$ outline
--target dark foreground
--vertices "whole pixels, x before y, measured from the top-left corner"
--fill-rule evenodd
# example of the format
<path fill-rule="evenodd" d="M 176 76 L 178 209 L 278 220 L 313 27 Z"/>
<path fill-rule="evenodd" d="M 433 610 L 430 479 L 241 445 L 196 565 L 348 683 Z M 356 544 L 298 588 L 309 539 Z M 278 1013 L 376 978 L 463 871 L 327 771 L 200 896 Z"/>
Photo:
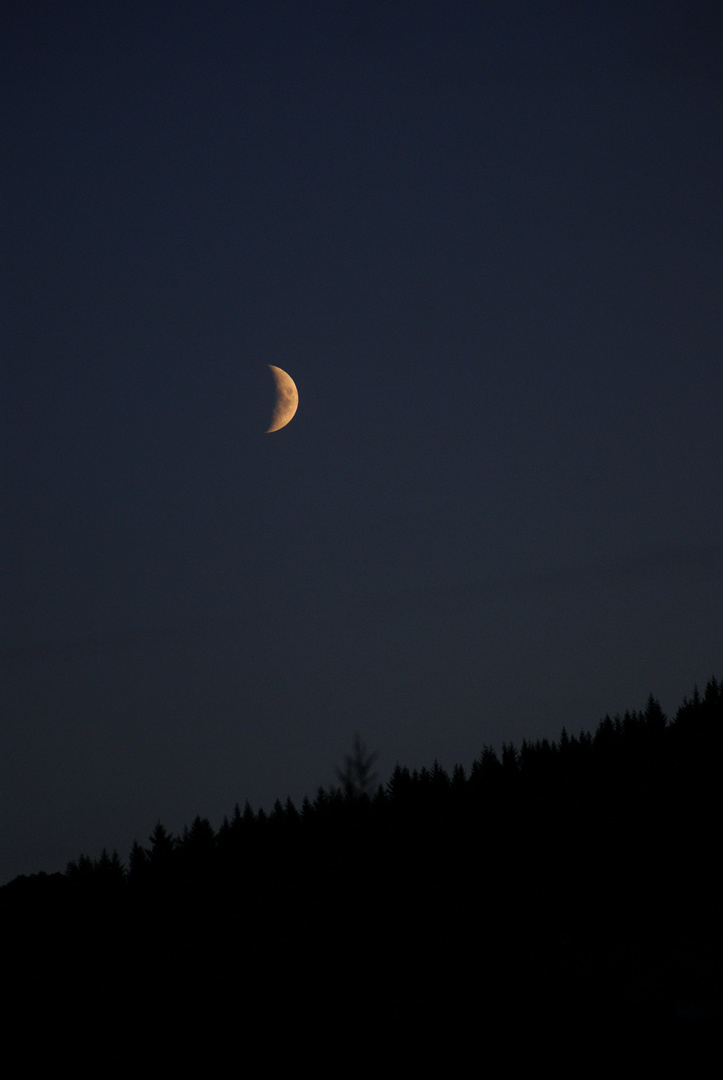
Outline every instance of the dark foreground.
<path fill-rule="evenodd" d="M 721 864 L 723 691 L 714 680 L 668 721 L 652 697 L 645 712 L 603 720 L 595 734 L 503 749 L 501 758 L 486 748 L 469 772 L 396 769 L 386 788 L 367 793 L 364 768 L 347 772 L 343 786 L 297 808 L 278 803 L 270 815 L 237 810 L 217 832 L 202 818 L 174 839 L 158 824 L 146 848 L 135 844 L 126 869 L 116 856 L 82 857 L 63 874 L 20 877 L 0 890 L 4 982 L 19 1014 L 64 1015 L 85 1026 L 127 1024 L 157 1041 L 199 1038 L 269 1040 L 294 1031 L 305 1039 L 374 1042 L 377 1035 L 417 1048 L 465 1039 L 496 1046 L 508 1031 L 562 1040 L 584 1031 L 608 1044 L 623 1032 L 667 1039 L 676 1034 L 697 1039 L 723 1026 L 723 957 Z"/>

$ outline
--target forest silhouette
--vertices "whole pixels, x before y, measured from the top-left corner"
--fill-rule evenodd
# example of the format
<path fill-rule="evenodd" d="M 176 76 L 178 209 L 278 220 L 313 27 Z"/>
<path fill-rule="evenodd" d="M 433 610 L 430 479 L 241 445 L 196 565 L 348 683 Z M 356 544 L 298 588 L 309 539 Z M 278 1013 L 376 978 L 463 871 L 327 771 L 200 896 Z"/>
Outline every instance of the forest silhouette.
<path fill-rule="evenodd" d="M 335 784 L 298 806 L 278 799 L 269 813 L 238 804 L 217 829 L 200 815 L 177 836 L 158 822 L 145 845 L 134 842 L 125 866 L 117 852 L 78 857 L 63 874 L 22 875 L 0 890 L 6 983 L 17 987 L 32 984 L 34 1000 L 61 991 L 76 1001 L 103 1000 L 111 1008 L 130 994 L 152 1011 L 162 1001 L 186 1010 L 191 1001 L 250 1024 L 262 1009 L 311 1021 L 353 1015 L 390 1023 L 400 1032 L 422 1031 L 425 1025 L 519 1023 L 623 1025 L 700 1030 L 723 1020 L 721 876 L 723 686 L 712 678 L 701 695 L 696 689 L 669 720 L 652 694 L 645 709 L 602 719 L 595 731 L 494 749 L 486 745 L 468 770 L 457 764 L 450 776 L 437 762 L 418 771 L 398 765 L 385 785 L 375 782 L 374 759 L 358 738 Z"/>

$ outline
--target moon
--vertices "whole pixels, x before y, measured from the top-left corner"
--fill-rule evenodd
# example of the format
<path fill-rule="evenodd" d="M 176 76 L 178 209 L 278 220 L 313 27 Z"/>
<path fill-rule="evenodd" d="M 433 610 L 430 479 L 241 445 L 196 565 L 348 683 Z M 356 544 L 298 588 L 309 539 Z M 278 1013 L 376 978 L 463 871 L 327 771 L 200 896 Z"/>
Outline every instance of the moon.
<path fill-rule="evenodd" d="M 281 369 L 272 365 L 268 365 L 276 385 L 276 399 L 271 424 L 266 433 L 275 432 L 288 424 L 297 411 L 299 398 L 295 383 L 287 373 Z"/>

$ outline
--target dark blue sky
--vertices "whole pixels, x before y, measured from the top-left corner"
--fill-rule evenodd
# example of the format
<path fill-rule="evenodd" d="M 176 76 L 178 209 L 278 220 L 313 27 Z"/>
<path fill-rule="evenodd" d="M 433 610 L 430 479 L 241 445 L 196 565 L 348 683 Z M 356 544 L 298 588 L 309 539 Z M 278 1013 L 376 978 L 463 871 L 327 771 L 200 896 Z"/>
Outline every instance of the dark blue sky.
<path fill-rule="evenodd" d="M 40 3 L 3 6 L 5 191 L 3 689 L 0 877 L 63 868 L 70 857 L 145 840 L 158 818 L 177 832 L 199 812 L 217 825 L 237 800 L 265 806 L 330 785 L 358 729 L 386 778 L 394 765 L 470 764 L 483 747 L 593 727 L 605 713 L 643 706 L 651 690 L 667 710 L 721 669 L 723 654 L 723 67 L 723 11 L 719 3 L 427 2 Z M 289 371 L 300 391 L 300 409 L 288 428 L 266 436 L 273 402 L 269 363 Z"/>

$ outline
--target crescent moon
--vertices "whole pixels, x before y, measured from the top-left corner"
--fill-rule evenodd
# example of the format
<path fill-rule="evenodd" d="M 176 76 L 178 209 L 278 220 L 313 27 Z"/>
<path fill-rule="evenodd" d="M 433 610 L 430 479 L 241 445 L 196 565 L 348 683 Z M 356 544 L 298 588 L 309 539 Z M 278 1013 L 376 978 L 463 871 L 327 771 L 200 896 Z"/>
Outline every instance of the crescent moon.
<path fill-rule="evenodd" d="M 276 399 L 271 424 L 266 433 L 274 432 L 282 428 L 289 423 L 297 411 L 299 398 L 295 383 L 287 373 L 281 369 L 272 365 L 268 365 L 276 385 Z"/>

